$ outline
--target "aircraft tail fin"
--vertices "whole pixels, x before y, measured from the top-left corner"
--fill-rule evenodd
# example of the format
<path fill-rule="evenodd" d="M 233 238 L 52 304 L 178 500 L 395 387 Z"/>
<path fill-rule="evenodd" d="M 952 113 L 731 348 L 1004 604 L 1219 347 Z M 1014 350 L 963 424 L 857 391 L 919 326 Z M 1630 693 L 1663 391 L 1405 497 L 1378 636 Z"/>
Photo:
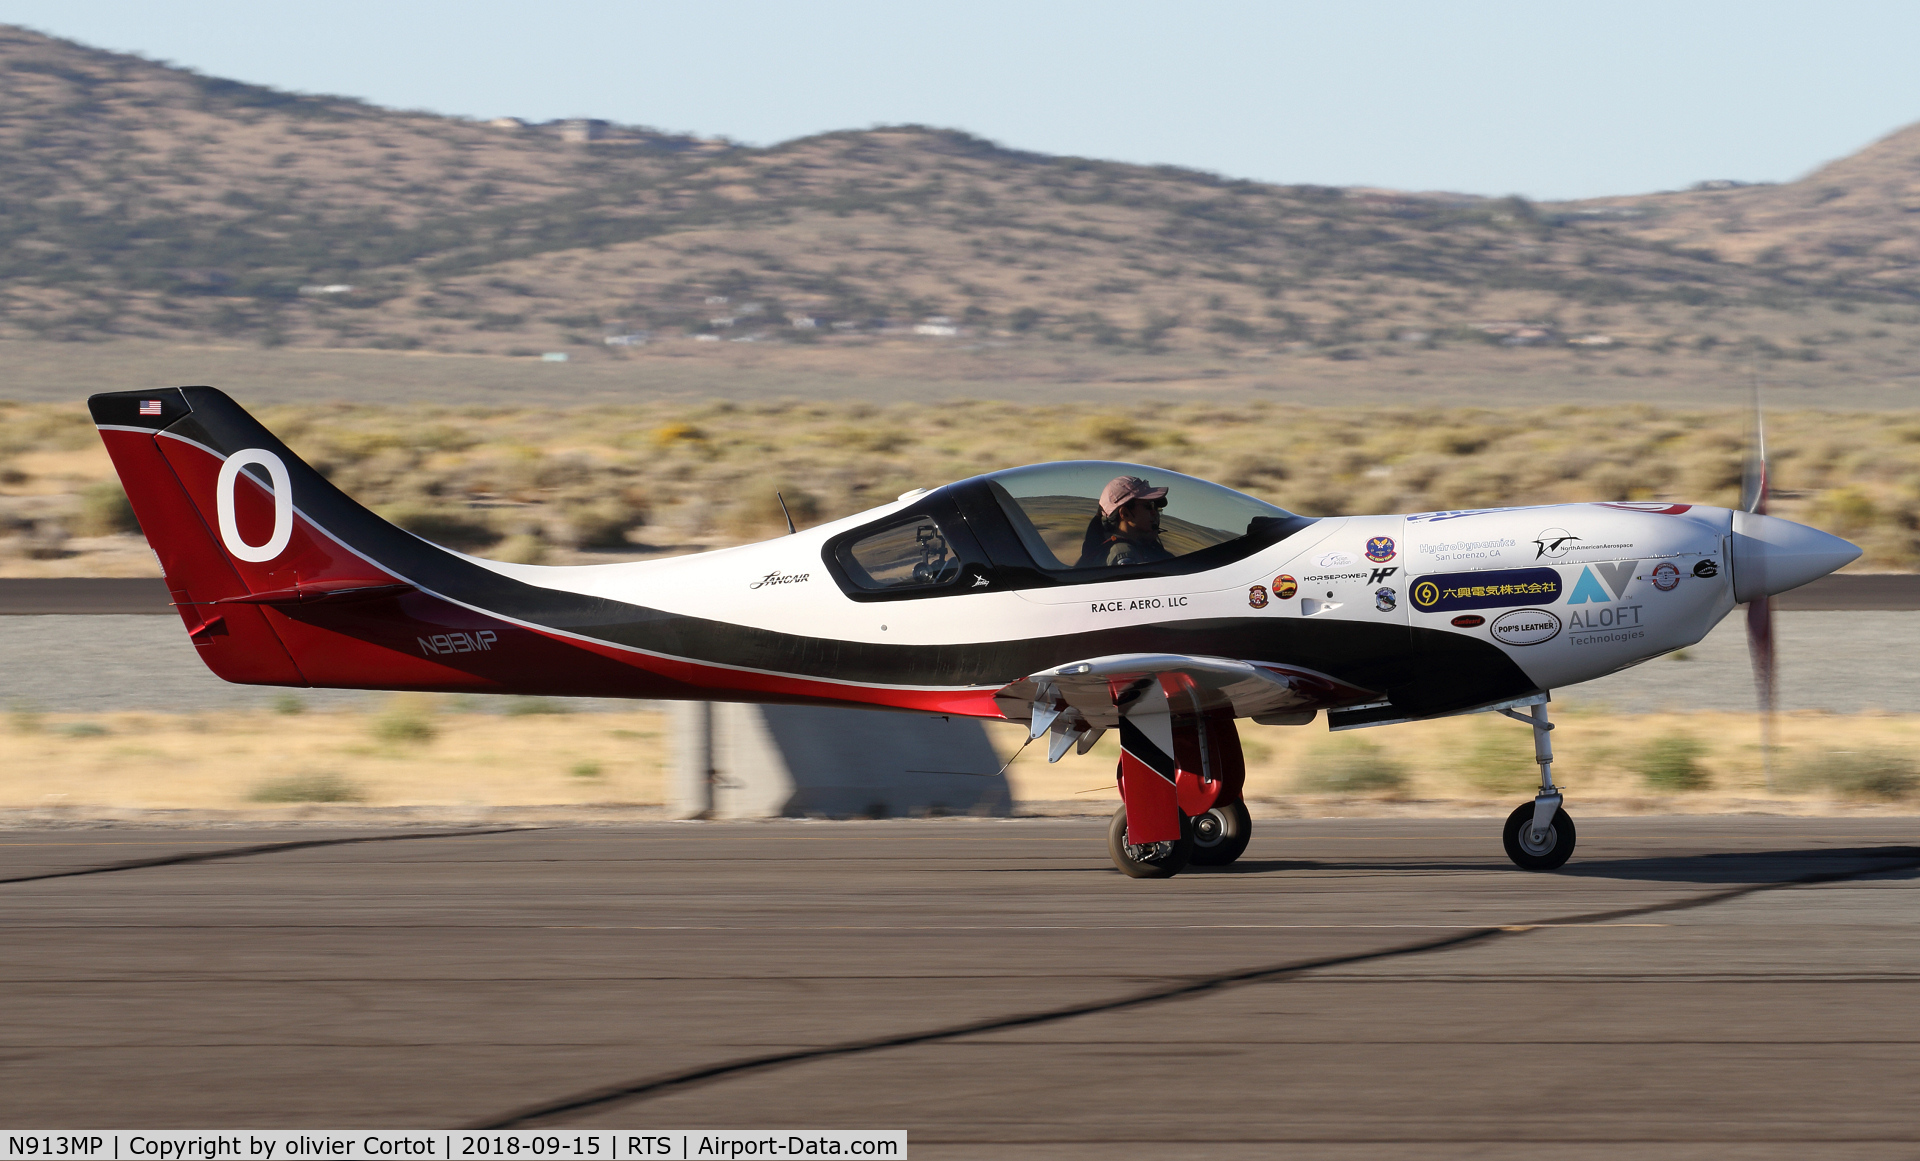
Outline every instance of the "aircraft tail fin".
<path fill-rule="evenodd" d="M 289 622 L 267 614 L 400 596 L 414 586 L 378 561 L 402 561 L 454 556 L 399 529 L 341 493 L 228 396 L 208 386 L 95 394 L 88 406 L 199 654 L 216 674 L 233 682 L 285 685 L 340 684 L 303 671 L 299 642 L 289 640 Z"/>

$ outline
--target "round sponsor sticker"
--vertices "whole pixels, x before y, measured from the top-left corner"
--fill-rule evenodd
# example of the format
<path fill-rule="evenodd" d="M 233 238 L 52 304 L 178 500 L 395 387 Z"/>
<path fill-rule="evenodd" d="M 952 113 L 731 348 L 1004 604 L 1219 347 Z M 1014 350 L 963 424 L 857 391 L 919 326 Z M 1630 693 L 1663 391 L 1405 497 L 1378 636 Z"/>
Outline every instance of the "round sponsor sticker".
<path fill-rule="evenodd" d="M 1393 559 L 1396 553 L 1395 541 L 1390 537 L 1380 536 L 1368 539 L 1365 554 L 1367 559 L 1377 564 L 1385 563 Z"/>
<path fill-rule="evenodd" d="M 1670 591 L 1678 585 L 1680 580 L 1680 572 L 1676 565 L 1670 562 L 1662 562 L 1652 570 L 1651 579 L 1655 587 L 1661 591 Z"/>
<path fill-rule="evenodd" d="M 1385 613 L 1394 611 L 1397 606 L 1397 595 L 1395 589 L 1388 587 L 1383 587 L 1376 590 L 1375 594 L 1377 611 Z"/>
<path fill-rule="evenodd" d="M 1294 577 L 1283 573 L 1275 578 L 1273 584 L 1273 594 L 1276 599 L 1287 600 L 1293 598 L 1297 591 L 1297 583 Z"/>
<path fill-rule="evenodd" d="M 1264 586 L 1256 585 L 1250 587 L 1248 599 L 1250 606 L 1256 609 L 1263 608 L 1268 604 L 1268 591 Z"/>
<path fill-rule="evenodd" d="M 1544 609 L 1527 608 L 1510 611 L 1493 620 L 1489 631 L 1495 639 L 1509 645 L 1522 646 L 1536 645 L 1551 640 L 1560 633 L 1562 626 L 1561 620 L 1556 614 Z"/>

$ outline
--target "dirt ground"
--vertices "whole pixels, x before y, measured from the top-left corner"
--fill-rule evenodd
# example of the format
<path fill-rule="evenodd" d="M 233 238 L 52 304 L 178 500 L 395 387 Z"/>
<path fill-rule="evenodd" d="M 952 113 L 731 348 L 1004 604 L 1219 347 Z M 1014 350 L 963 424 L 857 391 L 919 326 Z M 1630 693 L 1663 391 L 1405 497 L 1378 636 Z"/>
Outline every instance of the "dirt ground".
<path fill-rule="evenodd" d="M 457 699 L 397 694 L 372 711 L 71 714 L 12 713 L 0 737 L 0 817 L 18 825 L 174 816 L 203 820 L 617 820 L 664 816 L 672 741 L 662 712 L 478 714 Z M 1556 716 L 1556 771 L 1571 803 L 1590 813 L 1745 813 L 1839 815 L 1911 810 L 1914 760 L 1920 753 L 1920 715 L 1792 713 L 1781 716 L 1770 792 L 1754 716 L 1732 713 L 1621 715 L 1569 707 Z M 1250 802 L 1257 817 L 1499 814 L 1530 795 L 1536 776 L 1527 728 L 1497 716 L 1483 715 L 1330 735 L 1323 728 L 1242 727 Z M 1037 745 L 1015 757 L 1006 773 L 1020 814 L 1106 814 L 1118 804 L 1111 773 L 1118 749 L 1109 735 L 1088 755 L 1049 765 Z M 1899 771 L 1879 792 L 1848 791 L 1823 772 L 1862 755 L 1876 756 Z M 1025 737 L 1017 727 L 996 724 L 988 732 L 1005 758 Z"/>

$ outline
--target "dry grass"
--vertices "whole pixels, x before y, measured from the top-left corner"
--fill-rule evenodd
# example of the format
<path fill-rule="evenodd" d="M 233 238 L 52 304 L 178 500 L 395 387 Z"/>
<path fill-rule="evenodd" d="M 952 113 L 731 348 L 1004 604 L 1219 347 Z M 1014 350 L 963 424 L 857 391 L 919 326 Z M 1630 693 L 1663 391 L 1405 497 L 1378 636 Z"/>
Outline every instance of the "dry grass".
<path fill-rule="evenodd" d="M 1628 715 L 1556 705 L 1555 772 L 1575 813 L 1771 811 L 1814 815 L 1876 808 L 1912 809 L 1913 798 L 1883 793 L 1880 788 L 1912 784 L 1883 776 L 1872 781 L 1854 776 L 1855 755 L 1870 755 L 1880 768 L 1920 761 L 1920 715 L 1794 713 L 1781 716 L 1773 793 L 1767 790 L 1754 715 L 1719 713 Z M 1322 724 L 1298 728 L 1240 727 L 1249 768 L 1247 794 L 1259 813 L 1296 811 L 1350 813 L 1507 809 L 1533 794 L 1538 778 L 1527 727 L 1490 714 L 1329 735 Z M 1112 776 L 1118 743 L 1109 735 L 1088 756 L 1049 766 L 1036 745 L 1008 770 L 1017 801 L 1078 802 L 1095 811 L 1110 810 L 1119 803 Z M 1696 754 L 1697 788 L 1683 790 L 1648 761 L 1648 739 L 1681 739 Z M 1354 752 L 1364 743 L 1376 747 L 1385 767 L 1399 767 L 1400 779 L 1380 779 L 1373 789 L 1329 790 L 1327 772 L 1364 785 L 1368 774 Z M 996 740 L 1017 745 L 1021 736 L 996 726 Z"/>
<path fill-rule="evenodd" d="M 773 534 L 783 527 L 773 493 L 782 490 L 802 525 L 864 510 L 915 486 L 933 486 L 987 470 L 1049 459 L 1091 457 L 1137 460 L 1223 482 L 1307 514 L 1413 511 L 1578 500 L 1671 499 L 1727 504 L 1736 501 L 1746 420 L 1735 413 L 1618 405 L 1599 426 L 1588 409 L 1287 408 L 1265 403 L 1182 403 L 1097 410 L 962 399 L 936 406 L 852 402 L 668 403 L 572 409 L 345 405 L 262 408 L 260 418 L 349 493 L 422 535 L 463 548 L 561 563 L 718 547 Z M 1776 513 L 1815 524 L 1862 544 L 1864 570 L 1910 569 L 1920 563 L 1920 413 L 1779 412 L 1770 417 Z M 51 575 L 151 571 L 154 564 L 131 535 L 70 544 L 76 531 L 97 531 L 111 506 L 99 487 L 111 469 L 85 414 L 73 405 L 0 403 L 0 556 L 0 573 Z"/>
<path fill-rule="evenodd" d="M 651 712 L 511 716 L 460 712 L 455 699 L 397 698 L 379 712 L 280 713 L 265 711 L 204 714 L 16 715 L 0 738 L 0 808 L 79 810 L 98 808 L 290 811 L 311 803 L 464 808 L 523 805 L 659 804 L 664 798 L 665 715 Z"/>
<path fill-rule="evenodd" d="M 0 731 L 0 810 L 88 817 L 111 811 L 217 812 L 265 818 L 298 817 L 333 806 L 467 812 L 664 806 L 671 742 L 665 715 L 655 712 L 503 715 L 462 712 L 459 698 L 396 698 L 372 712 L 58 715 L 14 714 Z M 1912 808 L 1912 765 L 1920 753 L 1920 716 L 1791 714 L 1782 717 L 1776 793 L 1765 789 L 1753 717 L 1710 713 L 1627 716 L 1563 706 L 1555 734 L 1558 778 L 1578 807 L 1590 813 L 1771 811 L 1805 814 Z M 1481 715 L 1331 736 L 1322 728 L 1241 727 L 1249 766 L 1248 794 L 1258 813 L 1488 812 L 1528 798 L 1537 776 L 1524 726 Z M 1118 804 L 1111 777 L 1117 748 L 1109 735 L 1089 754 L 1049 766 L 1036 746 L 1014 761 L 1008 775 L 1016 801 L 1028 810 L 1105 813 Z M 1685 738 L 1698 747 L 1699 789 L 1680 791 L 1642 773 L 1645 739 Z M 1011 726 L 993 725 L 989 734 L 1005 755 L 1025 736 Z M 1338 767 L 1348 789 L 1329 788 L 1326 771 Z M 1368 784 L 1368 770 L 1395 769 L 1396 777 Z M 395 719 L 425 722 L 429 729 L 392 729 Z M 1877 775 L 1863 780 L 1856 768 L 1869 760 Z M 1375 766 L 1355 761 L 1373 746 Z"/>

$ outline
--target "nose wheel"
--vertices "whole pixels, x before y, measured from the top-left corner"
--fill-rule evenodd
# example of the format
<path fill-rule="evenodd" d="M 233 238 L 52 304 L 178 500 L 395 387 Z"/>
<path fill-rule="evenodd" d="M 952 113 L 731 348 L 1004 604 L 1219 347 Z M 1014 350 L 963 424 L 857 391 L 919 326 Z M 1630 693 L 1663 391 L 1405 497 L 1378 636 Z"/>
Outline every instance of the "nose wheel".
<path fill-rule="evenodd" d="M 1502 833 L 1504 850 L 1516 866 L 1531 871 L 1551 871 L 1563 866 L 1572 855 L 1576 841 L 1576 831 L 1572 820 L 1562 807 L 1563 795 L 1553 782 L 1550 732 L 1553 728 L 1548 719 L 1548 712 L 1544 700 L 1531 706 L 1531 713 L 1522 715 L 1511 708 L 1499 709 L 1501 714 L 1530 725 L 1533 730 L 1536 760 L 1541 772 L 1541 789 L 1535 799 L 1516 808 L 1507 818 Z"/>
<path fill-rule="evenodd" d="M 1573 821 L 1563 809 L 1555 807 L 1544 829 L 1536 826 L 1536 803 L 1527 802 L 1516 808 L 1508 817 L 1503 829 L 1503 843 L 1508 856 L 1516 866 L 1529 871 L 1548 871 L 1557 869 L 1566 863 L 1573 852 L 1576 841 L 1576 832 Z"/>

